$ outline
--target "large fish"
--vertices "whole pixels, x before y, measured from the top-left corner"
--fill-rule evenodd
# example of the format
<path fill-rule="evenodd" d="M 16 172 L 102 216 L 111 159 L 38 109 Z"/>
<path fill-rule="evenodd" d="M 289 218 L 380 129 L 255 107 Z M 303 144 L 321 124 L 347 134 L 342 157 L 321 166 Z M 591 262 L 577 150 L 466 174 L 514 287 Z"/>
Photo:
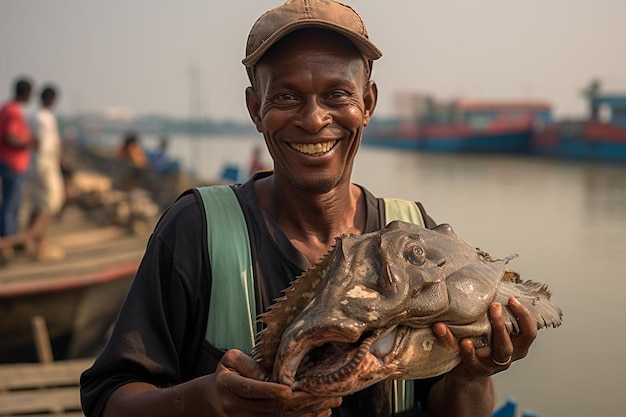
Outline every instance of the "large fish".
<path fill-rule="evenodd" d="M 502 303 L 506 326 L 510 333 L 519 333 L 517 321 L 507 306 L 508 297 L 514 296 L 527 307 L 536 320 L 537 328 L 560 326 L 562 314 L 560 309 L 550 301 L 550 293 L 544 284 L 521 280 L 517 273 L 505 270 L 505 266 L 515 255 L 501 260 L 471 246 L 457 236 L 449 225 L 443 224 L 432 230 L 395 220 L 380 231 L 361 235 L 344 235 L 338 238 L 333 249 L 312 268 L 299 277 L 267 313 L 260 316 L 266 327 L 258 336 L 252 355 L 271 373 L 273 380 L 316 395 L 342 396 L 355 392 L 384 379 L 417 379 L 439 375 L 448 371 L 461 362 L 459 352 L 437 343 L 431 329 L 432 324 L 440 321 L 446 323 L 457 338 L 470 337 L 477 348 L 489 345 L 491 330 L 487 313 L 489 304 L 495 301 Z"/>

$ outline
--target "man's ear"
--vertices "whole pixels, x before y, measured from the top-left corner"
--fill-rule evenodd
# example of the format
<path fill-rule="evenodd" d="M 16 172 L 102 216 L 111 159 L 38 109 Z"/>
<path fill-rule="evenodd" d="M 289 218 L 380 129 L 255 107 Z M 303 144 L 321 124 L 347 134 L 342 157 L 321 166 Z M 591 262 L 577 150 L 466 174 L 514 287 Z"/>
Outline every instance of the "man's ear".
<path fill-rule="evenodd" d="M 369 80 L 367 83 L 364 94 L 364 126 L 368 125 L 374 112 L 377 103 L 378 91 L 376 83 L 372 80 Z"/>
<path fill-rule="evenodd" d="M 261 101 L 253 87 L 247 87 L 245 91 L 246 103 L 247 108 L 250 116 L 258 132 L 262 133 L 261 114 Z"/>

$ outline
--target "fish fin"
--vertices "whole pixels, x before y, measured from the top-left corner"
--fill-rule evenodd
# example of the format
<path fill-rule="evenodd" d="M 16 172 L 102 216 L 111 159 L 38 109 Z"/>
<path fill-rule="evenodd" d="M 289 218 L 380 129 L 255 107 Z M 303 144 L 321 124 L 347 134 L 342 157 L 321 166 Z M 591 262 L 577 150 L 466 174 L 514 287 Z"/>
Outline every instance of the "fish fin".
<path fill-rule="evenodd" d="M 527 308 L 535 320 L 537 325 L 537 329 L 561 326 L 563 311 L 551 301 L 551 293 L 545 284 L 532 281 L 519 281 L 515 283 L 504 281 L 499 286 L 495 301 L 499 302 L 504 306 L 503 313 L 508 332 L 517 335 L 520 331 L 517 319 L 508 306 L 508 299 L 513 296 L 523 305 Z"/>

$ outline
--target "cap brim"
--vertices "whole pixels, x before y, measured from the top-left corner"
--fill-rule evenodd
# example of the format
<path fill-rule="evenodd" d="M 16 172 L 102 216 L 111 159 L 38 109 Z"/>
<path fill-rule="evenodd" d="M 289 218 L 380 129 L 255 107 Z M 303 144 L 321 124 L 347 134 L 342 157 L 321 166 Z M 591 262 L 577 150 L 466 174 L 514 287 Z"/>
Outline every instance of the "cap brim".
<path fill-rule="evenodd" d="M 247 67 L 253 67 L 271 47 L 288 34 L 300 29 L 307 28 L 318 28 L 327 29 L 339 33 L 349 39 L 359 50 L 365 58 L 372 61 L 378 59 L 382 56 L 382 51 L 367 38 L 357 35 L 353 32 L 339 26 L 331 24 L 325 21 L 315 20 L 299 20 L 283 27 L 279 30 L 275 32 L 268 38 L 257 48 L 241 61 Z"/>

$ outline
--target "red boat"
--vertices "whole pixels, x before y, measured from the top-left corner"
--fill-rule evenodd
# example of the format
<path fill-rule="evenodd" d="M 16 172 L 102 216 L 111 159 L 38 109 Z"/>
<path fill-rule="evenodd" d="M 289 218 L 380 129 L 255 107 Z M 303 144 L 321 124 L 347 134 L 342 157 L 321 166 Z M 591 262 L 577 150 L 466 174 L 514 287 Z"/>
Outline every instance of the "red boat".
<path fill-rule="evenodd" d="M 375 120 L 364 132 L 363 144 L 367 145 L 437 152 L 517 153 L 530 153 L 534 131 L 538 125 L 543 125 L 551 121 L 551 106 L 546 102 L 456 100 L 449 103 L 438 103 L 428 96 L 410 95 L 403 95 L 397 108 L 410 109 L 408 113 L 394 120 L 381 121 Z"/>
<path fill-rule="evenodd" d="M 601 94 L 599 83 L 595 82 L 587 90 L 586 94 L 589 105 L 589 117 L 585 120 L 562 121 L 548 126 L 536 134 L 533 140 L 533 149 L 537 154 L 570 159 L 616 162 L 626 162 L 626 94 Z"/>

